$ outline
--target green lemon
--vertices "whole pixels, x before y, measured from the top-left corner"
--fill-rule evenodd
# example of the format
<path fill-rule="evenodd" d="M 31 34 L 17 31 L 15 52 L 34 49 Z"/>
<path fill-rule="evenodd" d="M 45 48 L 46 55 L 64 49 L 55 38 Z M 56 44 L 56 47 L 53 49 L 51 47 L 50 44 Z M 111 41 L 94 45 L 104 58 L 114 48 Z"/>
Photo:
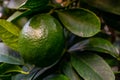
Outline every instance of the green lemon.
<path fill-rule="evenodd" d="M 21 55 L 25 61 L 27 63 L 34 64 L 39 67 L 45 67 L 50 65 L 56 62 L 62 55 L 62 54 L 64 47 L 64 39 L 65 41 L 64 36 L 63 29 L 61 25 L 55 18 L 48 14 L 41 14 L 37 15 L 31 18 L 25 25 L 22 30 L 20 34 L 19 40 L 18 44 L 19 42 L 19 51 Z"/>

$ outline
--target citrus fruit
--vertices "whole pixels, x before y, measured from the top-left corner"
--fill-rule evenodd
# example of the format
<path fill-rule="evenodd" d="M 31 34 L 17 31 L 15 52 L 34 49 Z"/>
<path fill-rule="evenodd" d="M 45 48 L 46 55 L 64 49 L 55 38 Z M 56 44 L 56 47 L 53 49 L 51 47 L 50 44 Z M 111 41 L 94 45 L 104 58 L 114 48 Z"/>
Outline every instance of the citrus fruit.
<path fill-rule="evenodd" d="M 43 67 L 48 66 L 52 64 L 58 60 L 61 56 L 64 48 L 64 36 L 63 29 L 61 25 L 55 18 L 48 14 L 40 14 L 38 15 L 37 15 L 31 18 L 25 25 L 21 31 L 19 38 L 19 42 L 18 40 L 19 46 L 19 51 L 25 62 L 32 64 L 35 64 L 36 66 Z"/>

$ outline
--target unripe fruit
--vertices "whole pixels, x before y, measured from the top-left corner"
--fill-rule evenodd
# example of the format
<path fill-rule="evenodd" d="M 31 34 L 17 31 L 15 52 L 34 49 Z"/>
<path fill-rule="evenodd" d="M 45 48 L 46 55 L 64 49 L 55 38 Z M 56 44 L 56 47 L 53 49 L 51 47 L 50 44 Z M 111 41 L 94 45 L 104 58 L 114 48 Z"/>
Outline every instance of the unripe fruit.
<path fill-rule="evenodd" d="M 25 61 L 26 62 L 32 64 L 34 64 L 39 67 L 45 67 L 50 65 L 57 61 L 61 56 L 64 48 L 64 36 L 62 27 L 60 23 L 54 18 L 51 15 L 47 14 L 41 14 L 37 15 L 30 19 L 23 28 L 20 35 L 19 40 L 19 51 L 21 55 Z"/>

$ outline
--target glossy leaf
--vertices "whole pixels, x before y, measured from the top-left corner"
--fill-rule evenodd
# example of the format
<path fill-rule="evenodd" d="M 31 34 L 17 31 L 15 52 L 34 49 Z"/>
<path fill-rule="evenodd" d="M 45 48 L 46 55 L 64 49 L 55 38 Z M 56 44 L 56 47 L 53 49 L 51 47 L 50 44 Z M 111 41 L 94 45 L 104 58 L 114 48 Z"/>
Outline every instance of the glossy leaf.
<path fill-rule="evenodd" d="M 23 18 L 30 16 L 30 14 L 31 14 L 35 11 L 29 10 L 28 10 L 21 12 L 22 11 L 17 11 L 14 13 L 12 14 L 14 15 L 12 15 L 6 20 L 15 24 L 19 23 L 16 21 L 18 21 L 22 18 L 25 17 Z M 31 15 L 31 17 L 32 17 L 32 16 Z"/>
<path fill-rule="evenodd" d="M 57 11 L 58 15 L 60 19 L 60 20 L 67 29 L 73 33 L 81 37 L 90 37 L 96 34 L 100 31 L 100 21 L 96 15 L 92 12 L 88 10 L 80 8 L 81 9 L 73 9 L 62 11 Z"/>
<path fill-rule="evenodd" d="M 18 27 L 13 24 L 5 20 L 1 19 L 0 20 L 0 26 L 2 27 L 11 33 L 16 36 L 19 36 L 19 32 L 21 31 L 17 28 Z"/>
<path fill-rule="evenodd" d="M 23 12 L 17 11 L 6 20 L 10 22 L 14 20 L 15 20 L 15 19 L 23 14 Z"/>
<path fill-rule="evenodd" d="M 8 48 L 5 44 L 1 43 L 0 44 L 0 62 L 9 63 L 10 64 L 23 65 L 24 63 L 22 59 L 20 58 L 18 54 Z"/>
<path fill-rule="evenodd" d="M 78 55 L 74 56 L 71 57 L 71 62 L 74 68 L 79 75 L 86 80 L 115 80 L 115 77 L 111 69 L 105 61 L 99 56 L 95 54 L 91 53 L 92 54 L 85 53 L 79 56 Z"/>
<path fill-rule="evenodd" d="M 62 64 L 62 69 L 64 74 L 71 80 L 82 80 L 74 70 L 71 64 L 72 63 L 64 63 L 66 64 Z"/>
<path fill-rule="evenodd" d="M 42 8 L 48 4 L 49 0 L 26 0 L 21 6 L 20 8 L 24 8 L 31 9 L 41 7 Z"/>
<path fill-rule="evenodd" d="M 43 79 L 44 80 L 71 80 L 69 79 L 64 75 L 60 74 L 55 74 L 57 75 L 50 75 Z"/>
<path fill-rule="evenodd" d="M 5 75 L 6 74 L 16 72 L 14 73 L 18 72 L 16 73 L 28 74 L 28 72 L 23 71 L 22 68 L 16 65 L 6 64 L 4 63 L 0 65 L 0 75 Z"/>
<path fill-rule="evenodd" d="M 29 15 L 29 9 L 28 11 L 20 12 L 22 11 L 17 11 L 6 20 L 13 23 L 16 25 L 21 29 L 22 29 L 22 27 L 26 24 L 28 20 L 27 17 L 24 16 Z"/>
<path fill-rule="evenodd" d="M 120 15 L 120 1 L 118 0 L 81 0 L 89 4 L 90 5 L 105 11 L 110 12 L 115 14 Z"/>
<path fill-rule="evenodd" d="M 8 45 L 10 47 L 15 50 L 17 50 L 18 44 L 17 46 L 19 33 L 20 32 L 19 28 L 18 28 L 13 24 L 5 20 L 1 19 L 0 20 L 0 39 L 1 37 L 2 41 L 4 41 L 4 43 Z"/>
<path fill-rule="evenodd" d="M 17 11 L 12 14 L 14 15 L 12 15 L 6 20 L 15 24 L 16 24 L 18 20 L 19 20 L 24 17 L 26 18 L 30 18 L 36 14 L 39 13 L 46 11 L 45 12 L 50 10 L 52 7 L 48 6 L 46 6 L 42 8 L 41 7 L 33 9 L 33 10 Z"/>
<path fill-rule="evenodd" d="M 75 44 L 76 45 L 74 45 L 68 50 L 71 52 L 79 50 L 89 50 L 101 52 L 106 53 L 112 55 L 112 56 L 117 58 L 118 56 L 119 58 L 119 50 L 108 41 L 104 39 L 100 38 L 90 38 L 92 39 L 88 39 Z"/>

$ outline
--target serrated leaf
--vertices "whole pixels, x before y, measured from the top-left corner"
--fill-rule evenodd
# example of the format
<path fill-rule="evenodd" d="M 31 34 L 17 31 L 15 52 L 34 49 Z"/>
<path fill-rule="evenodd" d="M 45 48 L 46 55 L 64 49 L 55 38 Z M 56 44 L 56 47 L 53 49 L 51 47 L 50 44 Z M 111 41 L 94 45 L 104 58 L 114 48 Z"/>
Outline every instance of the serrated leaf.
<path fill-rule="evenodd" d="M 41 7 L 42 8 L 48 4 L 49 0 L 27 0 L 21 5 L 20 9 L 21 8 L 33 9 L 36 8 Z"/>
<path fill-rule="evenodd" d="M 111 69 L 105 61 L 99 56 L 95 54 L 91 53 L 91 54 L 86 53 L 79 56 L 77 55 L 75 56 L 76 55 L 72 56 L 71 57 L 71 62 L 74 68 L 79 75 L 86 80 L 115 80 L 115 77 Z"/>
<path fill-rule="evenodd" d="M 10 73 L 14 73 L 12 72 L 16 73 L 17 71 L 17 73 L 28 74 L 28 72 L 23 71 L 22 68 L 16 65 L 13 65 L 4 63 L 0 65 L 0 74 L 3 75 Z"/>
<path fill-rule="evenodd" d="M 0 62 L 9 63 L 10 64 L 23 65 L 24 63 L 22 59 L 18 56 L 18 54 L 8 48 L 7 46 L 2 43 L 0 43 Z M 10 52 L 9 53 L 9 51 L 10 51 Z"/>
<path fill-rule="evenodd" d="M 120 1 L 118 0 L 81 0 L 89 4 L 90 5 L 105 11 L 110 12 L 115 14 L 120 15 Z"/>
<path fill-rule="evenodd" d="M 43 79 L 44 80 L 71 80 L 69 79 L 64 75 L 62 74 L 57 74 L 55 75 L 50 75 Z"/>
<path fill-rule="evenodd" d="M 82 80 L 74 70 L 71 64 L 72 63 L 65 63 L 63 64 L 62 65 L 62 70 L 65 75 L 71 80 Z"/>
<path fill-rule="evenodd" d="M 58 15 L 58 16 L 60 19 L 60 20 L 67 29 L 73 33 L 81 37 L 90 37 L 96 34 L 100 31 L 100 21 L 98 17 L 92 12 L 86 9 L 79 8 L 81 9 L 73 9 L 61 11 L 57 11 Z"/>
<path fill-rule="evenodd" d="M 10 47 L 15 50 L 17 50 L 18 44 L 17 46 L 19 33 L 20 31 L 18 27 L 17 27 L 13 24 L 5 20 L 1 19 L 0 20 L 0 37 L 4 42 L 6 44 Z"/>
<path fill-rule="evenodd" d="M 108 41 L 104 39 L 100 38 L 91 38 L 86 40 L 85 40 L 78 43 L 77 43 L 70 48 L 69 51 L 71 52 L 79 50 L 89 50 L 101 52 L 109 54 L 116 58 L 119 57 L 119 50 Z"/>

